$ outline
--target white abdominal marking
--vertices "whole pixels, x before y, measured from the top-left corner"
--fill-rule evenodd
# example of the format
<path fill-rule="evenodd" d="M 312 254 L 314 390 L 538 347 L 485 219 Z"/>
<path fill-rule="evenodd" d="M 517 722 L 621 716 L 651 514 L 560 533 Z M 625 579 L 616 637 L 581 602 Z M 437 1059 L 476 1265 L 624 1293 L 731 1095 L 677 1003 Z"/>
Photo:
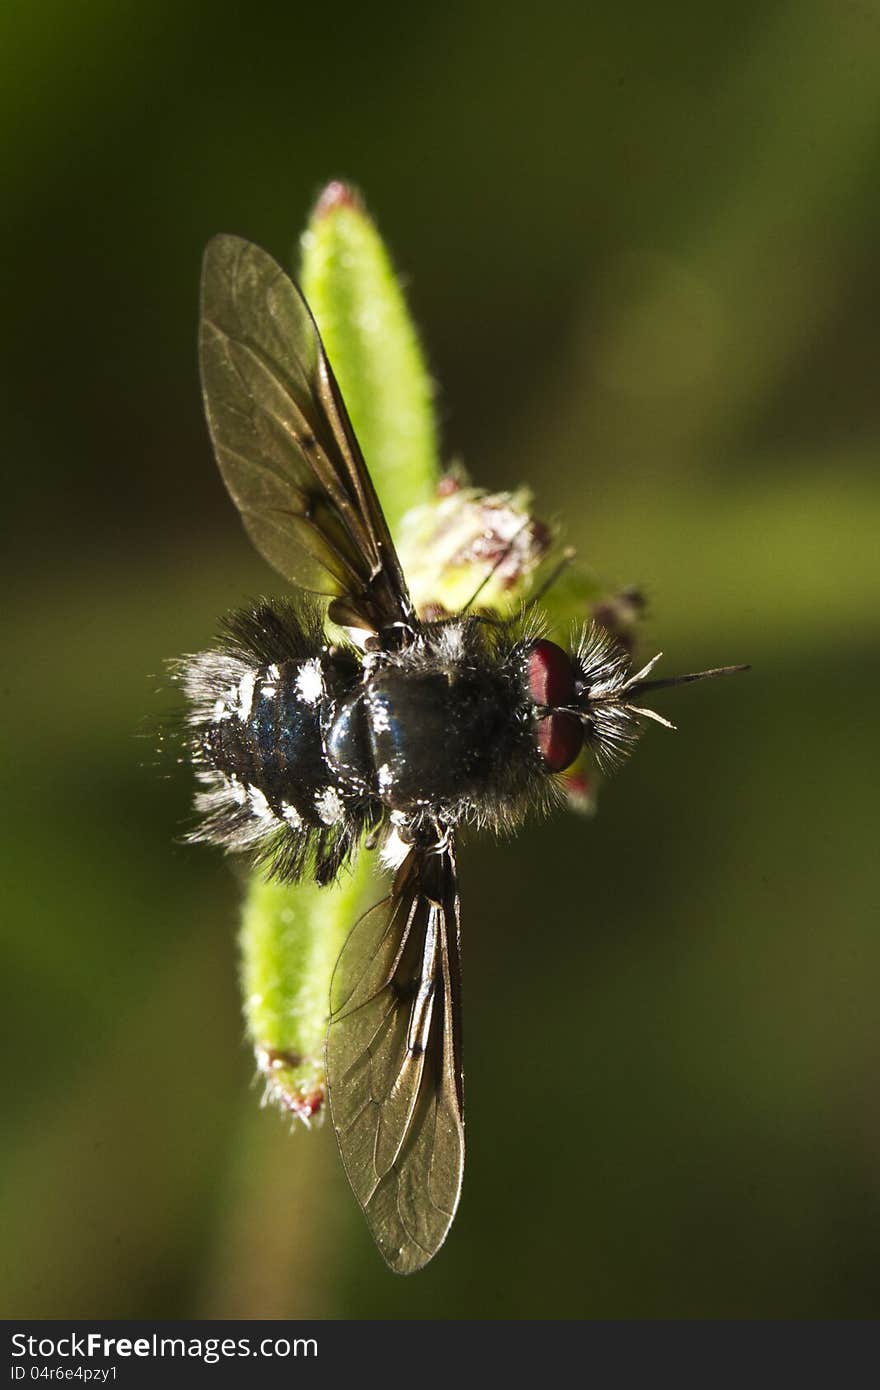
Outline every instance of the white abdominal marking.
<path fill-rule="evenodd" d="M 249 717 L 251 710 L 256 680 L 255 672 L 247 671 L 240 680 L 237 693 L 238 697 L 237 711 L 239 718 L 243 721 Z"/>
<path fill-rule="evenodd" d="M 248 791 L 248 796 L 253 813 L 260 821 L 274 821 L 275 817 L 273 812 L 264 793 L 256 787 L 251 786 Z"/>
<path fill-rule="evenodd" d="M 230 775 L 227 779 L 228 789 L 230 795 L 235 803 L 241 806 L 245 804 L 248 798 L 248 789 L 234 775 Z"/>
<path fill-rule="evenodd" d="M 329 826 L 338 823 L 342 818 L 344 813 L 342 803 L 338 794 L 334 788 L 329 787 L 315 795 L 314 803 L 317 813 L 324 824 Z"/>
<path fill-rule="evenodd" d="M 319 659 L 313 659 L 304 663 L 299 669 L 296 680 L 296 687 L 303 702 L 309 705 L 315 705 L 322 699 L 324 692 L 324 685 L 322 669 Z"/>

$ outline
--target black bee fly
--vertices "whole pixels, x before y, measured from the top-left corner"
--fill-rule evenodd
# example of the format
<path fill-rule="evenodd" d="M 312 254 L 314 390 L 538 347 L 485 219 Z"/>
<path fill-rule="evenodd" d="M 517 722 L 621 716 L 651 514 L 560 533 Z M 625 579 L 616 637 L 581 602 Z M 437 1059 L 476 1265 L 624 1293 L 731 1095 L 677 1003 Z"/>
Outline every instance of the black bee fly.
<path fill-rule="evenodd" d="M 559 777 L 587 744 L 600 763 L 613 763 L 629 750 L 645 717 L 668 722 L 636 702 L 650 690 L 739 667 L 665 680 L 648 680 L 651 663 L 633 675 L 626 652 L 599 628 L 590 628 L 570 653 L 548 639 L 531 603 L 515 622 L 467 611 L 429 623 L 415 613 L 394 544 L 310 311 L 293 282 L 265 252 L 242 239 L 220 235 L 206 249 L 202 287 L 200 357 L 206 414 L 221 475 L 259 552 L 304 595 L 264 602 L 226 618 L 220 646 L 183 662 L 182 681 L 190 702 L 190 747 L 200 780 L 198 839 L 251 855 L 282 880 L 331 882 L 367 834 L 396 873 L 391 892 L 352 927 L 333 974 L 326 1059 L 331 1114 L 345 1168 L 381 1252 L 391 1268 L 404 1273 L 423 1267 L 444 1241 L 459 1202 L 464 1152 L 460 1011 L 460 931 L 454 836 L 464 823 L 498 830 L 516 825 L 529 808 L 560 800 Z M 351 634 L 348 643 L 330 640 L 318 601 L 308 593 L 330 597 L 328 617 Z"/>

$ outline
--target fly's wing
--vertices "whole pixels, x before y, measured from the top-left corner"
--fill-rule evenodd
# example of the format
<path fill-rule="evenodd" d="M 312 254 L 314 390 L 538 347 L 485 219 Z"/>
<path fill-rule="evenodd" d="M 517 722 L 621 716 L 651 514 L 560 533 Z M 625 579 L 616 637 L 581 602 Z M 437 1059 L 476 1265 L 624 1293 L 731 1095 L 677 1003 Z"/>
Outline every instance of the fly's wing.
<path fill-rule="evenodd" d="M 303 588 L 334 597 L 331 615 L 341 622 L 374 630 L 411 620 L 412 608 L 391 537 L 311 313 L 295 285 L 273 259 L 254 244 L 224 234 L 209 242 L 204 258 L 201 302 L 200 357 L 204 402 L 210 433 L 221 474 L 257 549 L 284 577 Z"/>
<path fill-rule="evenodd" d="M 326 1058 L 331 1113 L 345 1169 L 383 1258 L 398 1273 L 411 1273 L 428 1263 L 446 1237 L 458 1204 L 463 1173 L 464 1141 L 460 1025 L 459 903 L 452 847 L 411 850 L 398 872 L 391 894 L 356 922 L 341 953 L 333 976 Z"/>

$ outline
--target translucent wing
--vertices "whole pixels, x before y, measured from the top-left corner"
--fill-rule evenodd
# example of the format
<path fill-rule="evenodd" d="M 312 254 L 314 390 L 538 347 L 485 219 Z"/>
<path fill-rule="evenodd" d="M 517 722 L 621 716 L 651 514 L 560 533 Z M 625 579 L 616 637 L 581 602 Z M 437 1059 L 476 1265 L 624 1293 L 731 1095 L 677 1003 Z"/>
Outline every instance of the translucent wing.
<path fill-rule="evenodd" d="M 397 1273 L 411 1273 L 426 1264 L 444 1241 L 457 1209 L 463 1173 L 464 1143 L 460 1026 L 459 900 L 452 848 L 413 849 L 399 870 L 391 894 L 357 921 L 342 951 L 333 977 L 326 1061 L 332 1118 L 347 1175 L 383 1257 Z"/>
<path fill-rule="evenodd" d="M 246 240 L 224 235 L 212 239 L 205 252 L 202 281 L 200 357 L 205 408 L 214 449 L 224 481 L 259 552 L 292 583 L 335 599 L 331 614 L 340 621 L 376 630 L 411 619 L 411 604 L 392 540 L 311 313 L 295 285 L 271 257 Z"/>

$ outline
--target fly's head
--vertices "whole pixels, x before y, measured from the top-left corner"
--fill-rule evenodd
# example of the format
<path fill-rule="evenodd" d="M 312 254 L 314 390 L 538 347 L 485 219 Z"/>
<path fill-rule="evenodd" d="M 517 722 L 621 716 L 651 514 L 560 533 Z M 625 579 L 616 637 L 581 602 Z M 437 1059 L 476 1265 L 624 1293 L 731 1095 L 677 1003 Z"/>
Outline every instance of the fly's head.
<path fill-rule="evenodd" d="M 585 629 L 576 647 L 570 653 L 545 637 L 530 644 L 526 650 L 528 690 L 533 706 L 533 734 L 544 765 L 550 773 L 562 773 L 574 763 L 585 745 L 603 770 L 613 769 L 630 754 L 647 718 L 671 729 L 676 727 L 663 716 L 641 704 L 641 696 L 650 691 L 746 669 L 739 665 L 657 680 L 647 679 L 661 654 L 633 673 L 629 654 L 606 630 L 594 624 Z"/>

